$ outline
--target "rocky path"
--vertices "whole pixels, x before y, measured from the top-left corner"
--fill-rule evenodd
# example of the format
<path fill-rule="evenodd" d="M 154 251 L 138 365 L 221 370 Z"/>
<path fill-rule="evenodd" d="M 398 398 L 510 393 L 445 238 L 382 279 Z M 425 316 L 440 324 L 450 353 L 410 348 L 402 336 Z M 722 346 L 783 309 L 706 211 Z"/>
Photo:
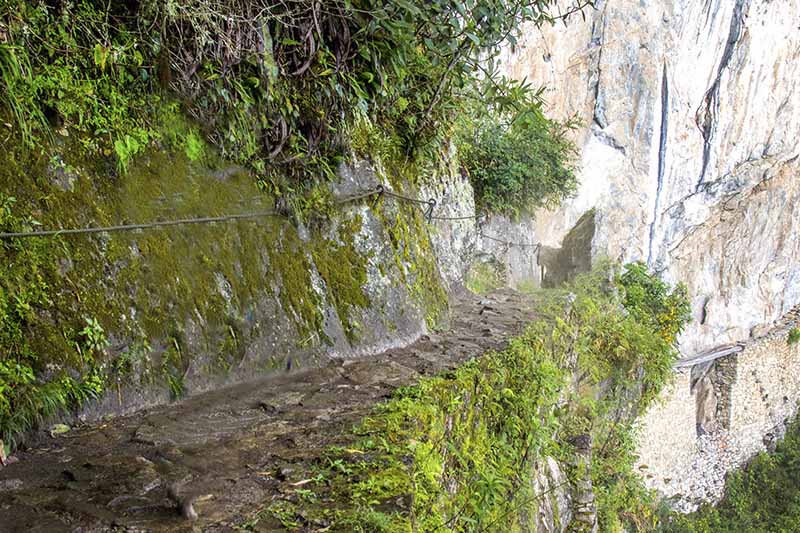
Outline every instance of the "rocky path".
<path fill-rule="evenodd" d="M 409 346 L 359 360 L 333 360 L 323 367 L 258 380 L 98 424 L 80 427 L 57 437 L 43 437 L 36 447 L 17 453 L 19 461 L 0 470 L 0 532 L 191 531 L 233 531 L 261 508 L 290 489 L 292 483 L 328 446 L 347 443 L 352 426 L 377 403 L 388 397 L 395 388 L 453 367 L 488 350 L 502 348 L 509 337 L 519 333 L 534 315 L 531 298 L 509 291 L 500 291 L 486 298 L 467 296 L 455 305 L 450 330 L 425 336 Z M 199 496 L 194 506 L 200 518 L 192 522 L 182 518 L 167 495 L 169 484 L 179 482 L 181 493 Z M 280 531 L 279 523 L 258 522 L 257 531 Z"/>

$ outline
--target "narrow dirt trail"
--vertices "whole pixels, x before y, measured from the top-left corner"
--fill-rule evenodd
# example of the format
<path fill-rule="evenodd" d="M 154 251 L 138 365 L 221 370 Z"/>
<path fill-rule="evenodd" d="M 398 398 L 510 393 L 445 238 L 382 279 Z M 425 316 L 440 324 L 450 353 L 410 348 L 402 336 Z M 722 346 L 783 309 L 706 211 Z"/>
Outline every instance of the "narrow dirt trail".
<path fill-rule="evenodd" d="M 43 437 L 36 447 L 17 454 L 19 462 L 0 469 L 0 532 L 119 531 L 232 531 L 257 509 L 286 491 L 289 484 L 331 445 L 342 445 L 353 439 L 350 429 L 377 403 L 388 397 L 394 389 L 456 366 L 487 351 L 502 348 L 510 337 L 519 333 L 534 316 L 532 298 L 503 289 L 487 297 L 466 296 L 454 304 L 450 330 L 421 338 L 408 346 L 363 359 L 330 361 L 326 366 L 250 382 L 97 424 L 87 425 L 57 437 Z M 182 493 L 203 495 L 195 506 L 200 518 L 192 523 L 183 519 L 167 497 L 167 485 L 177 481 L 183 485 Z M 261 523 L 258 531 L 279 531 L 278 525 Z"/>

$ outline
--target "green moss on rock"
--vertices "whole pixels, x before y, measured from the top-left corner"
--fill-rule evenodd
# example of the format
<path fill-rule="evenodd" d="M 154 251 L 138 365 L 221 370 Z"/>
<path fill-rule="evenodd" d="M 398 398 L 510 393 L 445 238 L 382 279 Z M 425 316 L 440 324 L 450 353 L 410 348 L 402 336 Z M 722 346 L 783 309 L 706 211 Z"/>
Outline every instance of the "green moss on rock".
<path fill-rule="evenodd" d="M 3 370 L 0 421 L 6 441 L 60 409 L 74 407 L 87 398 L 101 394 L 105 385 L 114 384 L 121 400 L 121 372 L 136 370 L 144 385 L 162 386 L 178 397 L 184 392 L 184 376 L 200 350 L 211 355 L 207 374 L 228 372 L 244 354 L 242 316 L 258 302 L 272 297 L 280 278 L 268 266 L 268 250 L 282 233 L 285 222 L 267 219 L 216 224 L 194 225 L 131 232 L 20 239 L 0 243 L 5 269 L 0 291 L 3 296 L 0 342 L 2 367 L 22 368 L 27 374 Z M 54 145 L 33 150 L 13 141 L 0 157 L 0 189 L 3 197 L 16 199 L 2 228 L 16 230 L 40 224 L 45 229 L 96 226 L 264 210 L 272 200 L 259 192 L 251 176 L 239 170 L 222 167 L 208 155 L 203 162 L 193 162 L 182 150 L 152 150 L 129 165 L 125 175 L 119 175 L 113 162 L 83 157 L 79 139 L 64 137 Z M 87 349 L 84 331 L 88 319 L 95 320 L 111 341 L 107 347 Z M 28 316 L 8 317 L 8 301 L 28 308 Z M 186 328 L 193 324 L 201 337 L 188 344 Z"/>
<path fill-rule="evenodd" d="M 368 308 L 371 302 L 365 291 L 367 280 L 367 258 L 358 252 L 354 240 L 361 228 L 363 221 L 359 214 L 339 224 L 338 235 L 341 242 L 323 238 L 317 240 L 312 249 L 312 256 L 316 267 L 325 284 L 328 297 L 338 316 L 348 340 L 352 342 L 356 340 L 360 326 L 354 315 L 356 310 Z"/>
<path fill-rule="evenodd" d="M 284 310 L 292 314 L 304 342 L 322 334 L 323 316 L 320 308 L 321 304 L 320 296 L 314 289 L 311 277 L 311 263 L 305 251 L 306 244 L 300 240 L 295 227 L 286 227 L 279 241 L 275 242 L 268 250 L 271 267 L 278 277 L 276 283 L 279 298 Z"/>
<path fill-rule="evenodd" d="M 445 316 L 448 308 L 448 297 L 443 285 L 426 223 L 422 214 L 416 206 L 399 202 L 394 209 L 388 209 L 382 204 L 383 200 L 373 211 L 386 228 L 391 246 L 394 252 L 394 261 L 402 283 L 406 285 L 411 295 L 423 311 L 428 328 L 435 328 Z"/>
<path fill-rule="evenodd" d="M 3 278 L 0 282 L 0 343 L 3 383 L 0 414 L 5 440 L 36 424 L 42 416 L 72 407 L 113 387 L 122 404 L 125 386 L 145 388 L 149 393 L 180 398 L 198 375 L 216 381 L 237 368 L 262 325 L 253 317 L 275 308 L 280 328 L 295 326 L 297 333 L 280 331 L 281 338 L 295 339 L 304 354 L 331 340 L 324 333 L 325 305 L 332 306 L 350 343 L 358 342 L 364 310 L 372 305 L 367 291 L 368 265 L 374 261 L 357 240 L 365 222 L 361 215 L 344 215 L 331 231 L 322 231 L 328 221 L 318 221 L 310 231 L 295 226 L 283 216 L 43 239 L 26 239 L 2 244 Z M 86 156 L 80 136 L 58 136 L 52 144 L 31 149 L 15 138 L 0 156 L 0 195 L 17 199 L 3 228 L 11 229 L 38 224 L 47 229 L 100 226 L 269 210 L 275 200 L 259 190 L 253 175 L 227 164 L 194 140 L 192 125 L 175 118 L 163 126 L 162 146 L 152 146 L 120 170 L 113 157 Z M 387 232 L 400 278 L 433 326 L 447 305 L 424 219 L 411 206 L 399 205 L 397 210 L 382 205 L 373 211 Z M 105 346 L 86 349 L 86 321 L 95 321 L 110 341 Z M 285 368 L 287 354 L 265 359 L 264 369 Z M 15 426 L 5 422 L 10 413 L 24 413 Z M 376 267 L 385 273 L 393 269 L 379 260 Z M 42 407 L 45 392 L 56 398 Z M 321 202 L 322 193 L 309 200 L 311 206 Z"/>

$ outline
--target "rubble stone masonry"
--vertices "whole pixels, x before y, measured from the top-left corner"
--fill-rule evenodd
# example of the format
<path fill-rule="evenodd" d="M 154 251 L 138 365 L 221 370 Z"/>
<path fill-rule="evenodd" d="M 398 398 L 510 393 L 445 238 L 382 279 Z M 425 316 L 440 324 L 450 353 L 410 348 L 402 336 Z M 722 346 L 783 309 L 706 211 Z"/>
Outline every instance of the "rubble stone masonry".
<path fill-rule="evenodd" d="M 725 475 L 731 470 L 742 466 L 757 453 L 770 447 L 784 435 L 786 423 L 795 416 L 800 395 L 800 342 L 790 346 L 787 339 L 789 330 L 796 325 L 796 312 L 792 312 L 773 330 L 748 342 L 740 353 L 722 357 L 711 363 L 677 370 L 673 383 L 664 390 L 660 401 L 640 419 L 637 467 L 647 485 L 674 501 L 674 506 L 681 511 L 691 511 L 704 501 L 717 502 L 723 494 Z"/>

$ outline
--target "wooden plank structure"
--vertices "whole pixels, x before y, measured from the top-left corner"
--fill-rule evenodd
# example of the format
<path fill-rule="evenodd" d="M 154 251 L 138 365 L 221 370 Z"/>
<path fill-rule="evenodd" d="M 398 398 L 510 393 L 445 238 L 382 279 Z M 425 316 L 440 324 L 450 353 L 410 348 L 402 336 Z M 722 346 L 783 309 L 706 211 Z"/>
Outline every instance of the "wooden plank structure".
<path fill-rule="evenodd" d="M 678 360 L 674 366 L 677 369 L 691 367 L 695 365 L 715 360 L 719 358 L 723 357 L 743 351 L 746 344 L 744 341 L 735 343 L 728 344 L 713 348 L 690 357 Z"/>
<path fill-rule="evenodd" d="M 783 334 L 793 328 L 800 324 L 800 306 L 796 306 L 789 311 L 780 319 L 775 324 L 771 329 L 762 335 L 758 335 L 746 341 L 741 341 L 722 345 L 679 360 L 674 365 L 674 369 L 690 368 L 695 365 L 713 361 L 719 358 L 739 353 L 743 351 L 749 342 L 758 340 L 772 335 Z"/>

